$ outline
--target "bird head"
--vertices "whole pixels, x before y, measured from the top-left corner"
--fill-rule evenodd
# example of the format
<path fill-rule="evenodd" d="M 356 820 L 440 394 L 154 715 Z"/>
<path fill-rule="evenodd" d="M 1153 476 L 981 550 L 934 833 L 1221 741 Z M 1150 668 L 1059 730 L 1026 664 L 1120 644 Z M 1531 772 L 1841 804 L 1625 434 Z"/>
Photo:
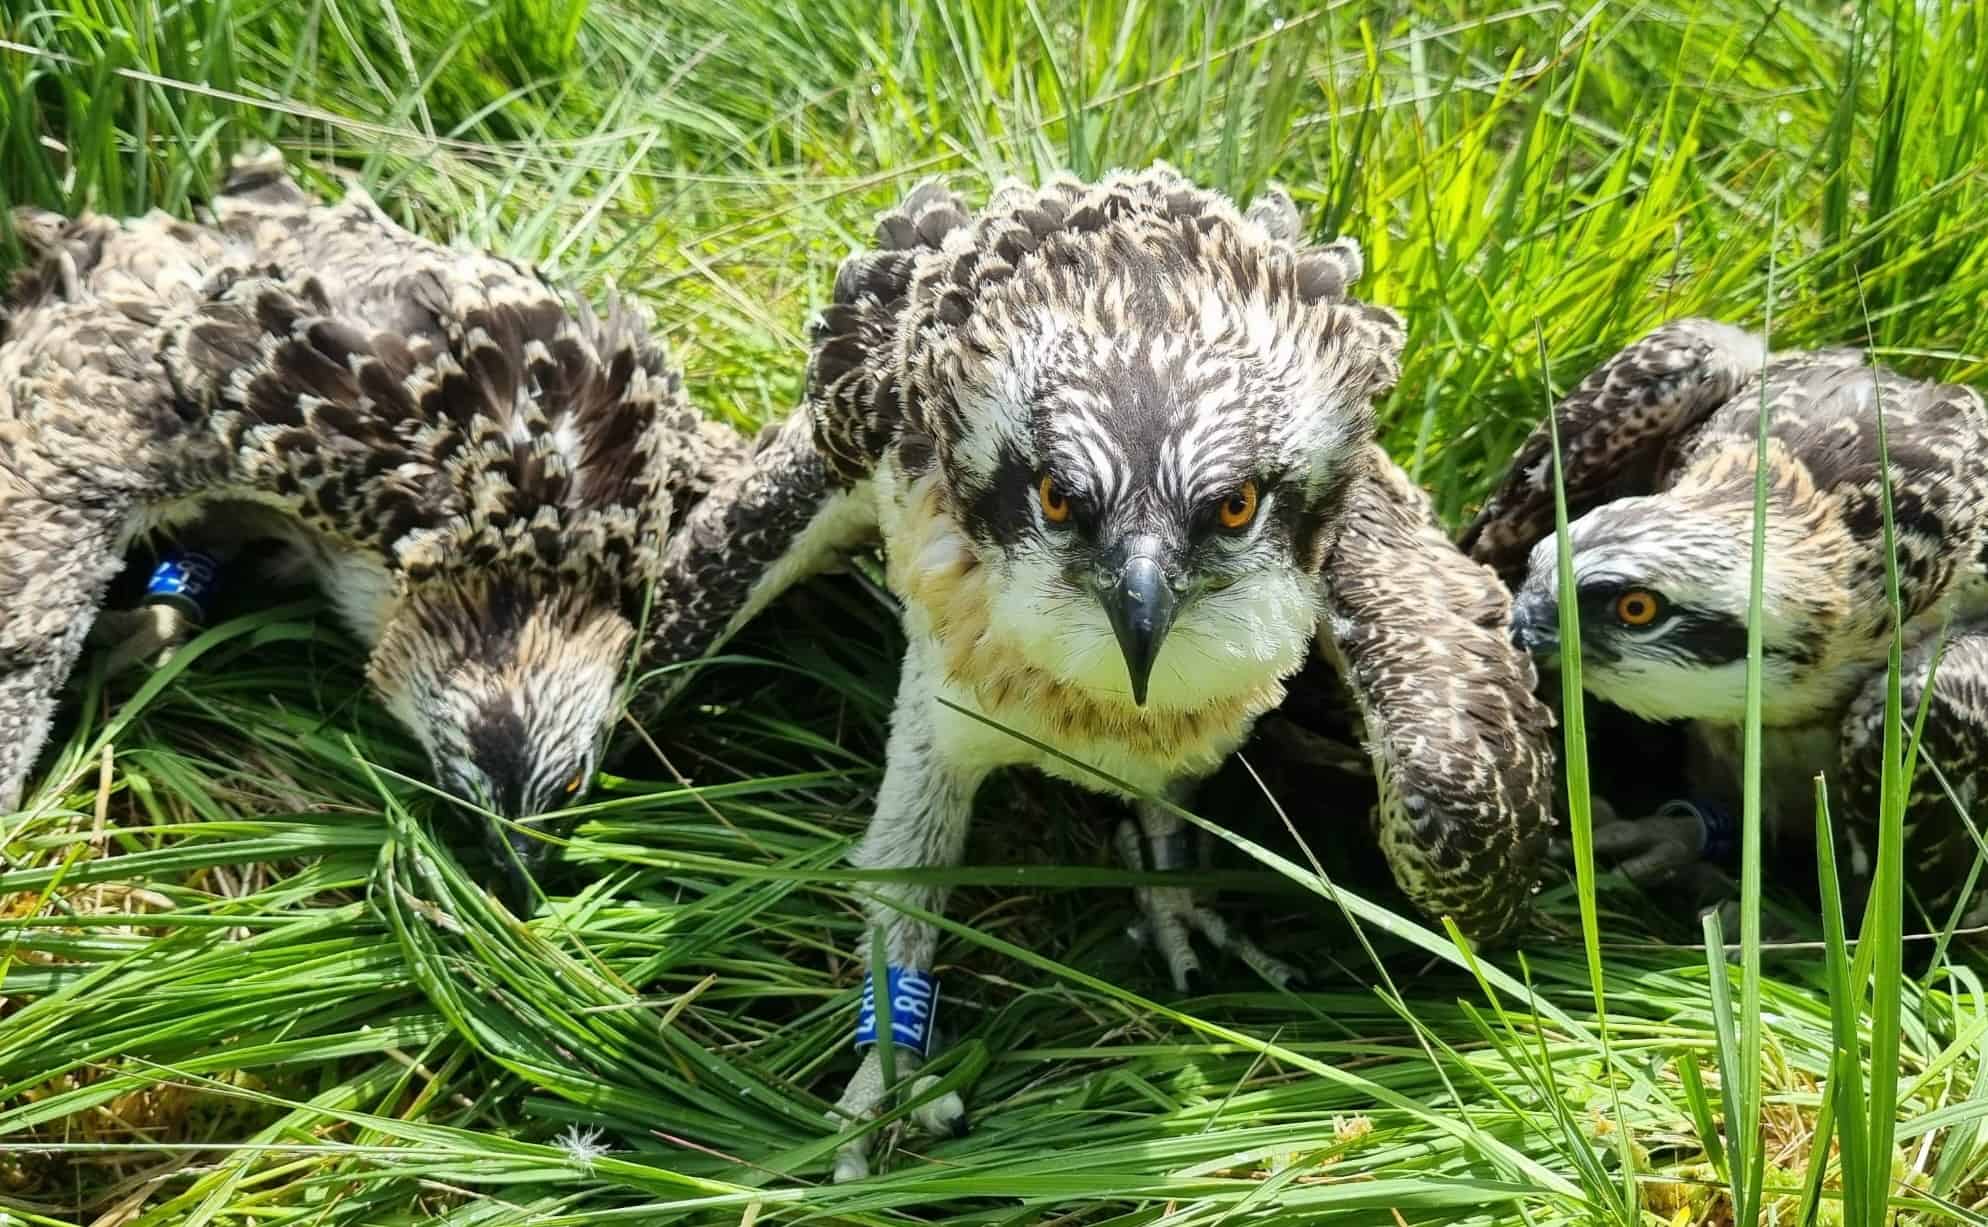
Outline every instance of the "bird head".
<path fill-rule="evenodd" d="M 579 584 L 561 588 L 499 573 L 473 575 L 445 573 L 414 584 L 384 628 L 368 668 L 371 682 L 393 713 L 414 733 L 428 753 L 438 783 L 496 819 L 530 822 L 582 800 L 621 704 L 621 681 L 635 631 L 614 601 Z M 530 897 L 527 878 L 543 859 L 548 843 L 514 827 L 480 818 L 485 840 L 506 876 L 506 897 L 515 907 Z"/>
<path fill-rule="evenodd" d="M 1347 490 L 1369 472 L 1374 398 L 1393 384 L 1403 332 L 1393 314 L 1352 301 L 1345 291 L 1361 274 L 1360 249 L 1350 241 L 1304 246 L 1290 199 L 1273 191 L 1247 213 L 1163 169 L 1106 183 L 1072 200 L 1070 185 L 1000 192 L 973 232 L 979 248 L 950 239 L 936 260 L 953 266 L 923 283 L 941 296 L 907 310 L 905 367 L 950 509 L 978 562 L 998 573 L 991 624 L 1038 667 L 1093 694 L 1163 711 L 1195 710 L 1213 699 L 1257 690 L 1300 666 L 1319 613 L 1318 573 L 1337 532 Z M 948 297 L 962 283 L 972 286 L 968 302 Z M 1044 201 L 1064 200 L 1046 217 Z"/>
<path fill-rule="evenodd" d="M 1737 724 L 1745 718 L 1752 532 L 1751 481 L 1718 500 L 1695 499 L 1671 493 L 1614 500 L 1569 525 L 1584 688 L 1599 698 L 1651 720 L 1695 719 Z M 1825 654 L 1843 594 L 1810 524 L 1770 507 L 1762 604 L 1764 707 L 1769 717 L 1804 707 L 1811 683 L 1805 676 Z M 1550 536 L 1535 544 L 1513 605 L 1512 636 L 1516 645 L 1543 658 L 1557 658 L 1561 650 L 1557 540 Z"/>

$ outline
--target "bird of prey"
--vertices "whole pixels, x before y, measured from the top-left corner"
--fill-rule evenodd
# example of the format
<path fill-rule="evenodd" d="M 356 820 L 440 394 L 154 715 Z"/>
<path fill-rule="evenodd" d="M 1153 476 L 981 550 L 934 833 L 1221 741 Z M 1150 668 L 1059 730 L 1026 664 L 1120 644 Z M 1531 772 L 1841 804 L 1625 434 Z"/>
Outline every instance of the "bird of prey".
<path fill-rule="evenodd" d="M 20 805 L 61 686 L 134 540 L 157 533 L 196 547 L 168 559 L 151 583 L 163 606 L 106 620 L 146 649 L 185 632 L 228 549 L 253 536 L 276 539 L 310 572 L 367 651 L 370 685 L 426 749 L 439 784 L 503 820 L 550 814 L 585 792 L 635 662 L 694 658 L 797 574 L 754 546 L 779 521 L 740 522 L 736 507 L 692 507 L 714 484 L 754 471 L 746 440 L 695 413 L 662 349 L 626 309 L 597 314 L 526 268 L 488 254 L 444 248 L 402 230 L 359 190 L 334 207 L 317 203 L 291 182 L 274 152 L 237 160 L 202 224 L 153 213 L 129 221 L 18 211 L 13 224 L 33 257 L 14 282 L 0 339 L 0 812 Z M 483 825 L 516 902 L 545 843 L 514 823 Z"/>
<path fill-rule="evenodd" d="M 1760 412 L 1766 406 L 1768 491 L 1762 617 L 1763 812 L 1771 840 L 1798 850 L 1813 831 L 1813 776 L 1828 776 L 1853 869 L 1862 869 L 1877 814 L 1890 620 L 1881 503 L 1882 455 L 1894 493 L 1897 568 L 1907 640 L 1903 686 L 1907 720 L 1924 697 L 1929 715 L 1907 818 L 1907 853 L 1916 889 L 1929 909 L 1951 906 L 1973 857 L 1973 843 L 1953 806 L 1971 807 L 1988 772 L 1988 579 L 1988 409 L 1971 388 L 1911 380 L 1848 351 L 1770 352 L 1760 337 L 1717 321 L 1684 320 L 1666 324 L 1608 360 L 1554 408 L 1563 451 L 1584 685 L 1593 696 L 1652 721 L 1689 721 L 1688 795 L 1657 815 L 1598 826 L 1595 846 L 1643 882 L 1692 877 L 1716 890 L 1723 876 L 1708 867 L 1734 850 L 1745 708 L 1756 445 Z M 1461 541 L 1517 588 L 1512 634 L 1528 648 L 1549 657 L 1560 649 L 1553 478 L 1546 424 L 1541 424 Z"/>
<path fill-rule="evenodd" d="M 961 859 L 977 788 L 993 769 L 1020 764 L 1135 803 L 1115 842 L 1126 860 L 1160 870 L 1183 866 L 1190 845 L 1177 810 L 1273 706 L 1319 636 L 1359 704 L 1383 791 L 1379 834 L 1410 897 L 1484 938 L 1504 933 L 1524 909 L 1548 820 L 1546 715 L 1531 695 L 1531 664 L 1506 642 L 1504 589 L 1446 540 L 1422 495 L 1374 444 L 1372 402 L 1395 382 L 1404 330 L 1394 314 L 1348 296 L 1363 267 L 1354 242 L 1305 243 L 1291 199 L 1272 189 L 1246 211 L 1160 165 L 1099 180 L 1003 185 L 977 214 L 939 183 L 922 184 L 879 220 L 875 249 L 849 257 L 815 323 L 805 410 L 826 463 L 810 529 L 821 541 L 871 525 L 880 535 L 908 641 L 873 821 L 853 860 L 868 869 L 945 867 Z M 935 927 L 902 909 L 941 910 L 946 891 L 930 884 L 886 882 L 868 910 L 888 984 L 866 986 L 857 1046 L 874 1043 L 883 998 L 899 1068 L 915 1069 L 933 1039 Z M 1183 990 L 1198 971 L 1193 934 L 1282 984 L 1292 975 L 1181 886 L 1139 890 L 1146 931 Z M 839 1104 L 844 1120 L 874 1117 L 887 1092 L 878 1052 L 869 1051 Z M 963 1129 L 964 1105 L 949 1093 L 914 1114 L 927 1130 Z M 841 1146 L 837 1179 L 867 1172 L 870 1130 Z"/>

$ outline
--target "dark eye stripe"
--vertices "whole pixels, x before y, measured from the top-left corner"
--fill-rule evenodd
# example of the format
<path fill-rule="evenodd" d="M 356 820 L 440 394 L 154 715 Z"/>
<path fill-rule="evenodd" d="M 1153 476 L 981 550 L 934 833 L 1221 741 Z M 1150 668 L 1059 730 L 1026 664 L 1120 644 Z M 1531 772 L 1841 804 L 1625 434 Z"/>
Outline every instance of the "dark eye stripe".
<path fill-rule="evenodd" d="M 1034 505 L 1037 498 L 1035 467 L 1013 448 L 1003 446 L 993 472 L 986 485 L 978 488 L 969 487 L 962 491 L 961 518 L 969 535 L 975 539 L 1009 545 L 1035 529 Z"/>
<path fill-rule="evenodd" d="M 1680 615 L 1677 626 L 1668 637 L 1680 653 L 1709 664 L 1723 664 L 1745 659 L 1747 652 L 1747 631 L 1743 622 L 1720 615 Z"/>

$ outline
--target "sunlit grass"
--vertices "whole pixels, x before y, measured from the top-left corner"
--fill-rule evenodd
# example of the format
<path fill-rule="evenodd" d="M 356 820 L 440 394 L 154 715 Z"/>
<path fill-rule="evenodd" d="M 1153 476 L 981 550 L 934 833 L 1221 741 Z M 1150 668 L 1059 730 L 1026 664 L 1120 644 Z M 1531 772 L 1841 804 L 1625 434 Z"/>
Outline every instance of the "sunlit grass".
<path fill-rule="evenodd" d="M 1606 874 L 1549 882 L 1521 949 L 1470 952 L 1388 907 L 1388 884 L 1356 873 L 1367 798 L 1277 793 L 1314 862 L 1273 816 L 1202 803 L 1234 853 L 1216 873 L 1272 949 L 1311 966 L 1313 986 L 1285 995 L 1233 971 L 1214 995 L 1181 1000 L 1122 934 L 1132 905 L 1095 800 L 1030 779 L 990 790 L 941 951 L 956 1042 L 931 1069 L 969 1094 L 972 1135 L 934 1143 L 884 1125 L 886 1172 L 854 1187 L 825 1183 L 858 986 L 863 875 L 842 864 L 874 794 L 900 645 L 891 613 L 851 581 L 816 582 L 702 673 L 655 733 L 668 762 L 633 753 L 593 799 L 547 913 L 521 926 L 493 907 L 456 858 L 413 747 L 365 697 L 351 644 L 314 601 L 242 611 L 142 685 L 80 674 L 46 774 L 59 805 L 7 821 L 0 879 L 0 1207 L 27 1222 L 900 1222 L 1726 1222 L 1735 1196 L 1790 1221 L 1873 1222 L 1888 1198 L 1930 1218 L 1980 1221 L 1988 997 L 1958 950 L 1915 979 L 1900 959 L 1897 861 L 1882 859 L 1870 915 L 1812 917 L 1809 947 L 1760 947 L 1754 896 L 1734 971 L 1692 925 Z M 994 178 L 1167 161 L 1237 194 L 1283 182 L 1322 235 L 1350 233 L 1367 249 L 1365 296 L 1403 310 L 1411 333 L 1400 389 L 1382 409 L 1387 441 L 1453 519 L 1473 504 L 1557 389 L 1662 318 L 1705 312 L 1772 329 L 1776 345 L 1863 344 L 1913 373 L 1968 380 L 1988 365 L 1987 23 L 1968 5 L 1475 7 L 1422 1 L 1397 7 L 747 0 L 730 3 L 49 0 L 0 12 L 0 197 L 56 209 L 191 209 L 241 143 L 277 140 L 321 191 L 356 178 L 412 226 L 535 259 L 597 291 L 610 282 L 651 309 L 706 411 L 748 427 L 786 413 L 799 392 L 803 324 L 875 213 L 920 176 L 950 174 L 976 198 Z M 1576 840 L 1586 839 L 1585 730 L 1565 724 Z M 1730 1119 L 1761 1120 L 1759 1138 L 1720 1137 Z"/>

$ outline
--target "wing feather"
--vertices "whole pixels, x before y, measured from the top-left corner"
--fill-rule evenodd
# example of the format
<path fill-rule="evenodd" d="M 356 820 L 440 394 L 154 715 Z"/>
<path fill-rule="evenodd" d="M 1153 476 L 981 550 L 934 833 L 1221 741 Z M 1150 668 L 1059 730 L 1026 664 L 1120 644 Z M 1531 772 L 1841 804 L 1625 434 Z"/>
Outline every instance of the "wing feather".
<path fill-rule="evenodd" d="M 1425 494 L 1376 447 L 1375 474 L 1349 497 L 1346 527 L 1326 567 L 1326 613 L 1320 643 L 1358 702 L 1380 790 L 1378 835 L 1400 887 L 1429 916 L 1449 915 L 1473 938 L 1492 940 L 1510 931 L 1525 912 L 1551 821 L 1552 776 L 1551 715 L 1535 696 L 1532 662 L 1512 647 L 1505 630 L 1510 598 L 1492 571 L 1465 557 L 1448 541 Z"/>
<path fill-rule="evenodd" d="M 645 668 L 657 668 L 702 659 L 793 583 L 834 566 L 844 552 L 873 535 L 874 506 L 837 483 L 827 457 L 817 447 L 810 413 L 805 407 L 763 433 L 756 447 L 721 473 L 672 538 L 659 569 L 643 650 Z M 643 699 L 653 707 L 665 701 L 682 684 L 680 675 L 649 689 Z"/>
<path fill-rule="evenodd" d="M 1562 399 L 1552 410 L 1561 445 L 1565 491 L 1570 519 L 1612 499 L 1654 492 L 1667 450 L 1686 437 L 1762 368 L 1767 353 L 1758 337 L 1733 326 L 1706 319 L 1686 319 L 1665 324 L 1611 357 Z M 1511 586 L 1522 580 L 1531 546 L 1555 530 L 1550 425 L 1543 421 L 1519 448 L 1506 476 L 1459 539 L 1468 556 L 1493 568 Z"/>
<path fill-rule="evenodd" d="M 488 254 L 442 247 L 401 229 L 360 190 L 328 207 L 296 187 L 273 154 L 238 160 L 213 205 L 214 228 L 232 259 L 209 272 L 208 298 L 167 331 L 166 363 L 185 399 L 201 405 L 232 463 L 231 480 L 278 502 L 323 534 L 383 553 L 415 576 L 444 566 L 506 563 L 634 591 L 653 581 L 669 534 L 711 477 L 744 450 L 735 433 L 705 422 L 685 398 L 681 379 L 641 317 L 617 301 L 600 314 L 524 266 Z"/>
<path fill-rule="evenodd" d="M 1984 793 L 1988 793 L 1988 625 L 1976 623 L 1954 628 L 1939 655 L 1928 692 L 1927 675 L 1938 646 L 1931 638 L 1907 653 L 1902 674 L 1902 710 L 1908 738 L 1923 695 L 1928 701 L 1919 763 L 1909 785 L 1905 814 L 1906 876 L 1933 926 L 1943 925 L 1978 851 L 1968 827 Z M 1864 874 L 1859 864 L 1875 853 L 1881 797 L 1885 672 L 1877 672 L 1846 712 L 1842 727 L 1840 770 L 1834 783 L 1838 791 L 1839 837 L 1849 836 L 1853 853 L 1845 868 Z M 1941 779 L 1967 811 L 1958 813 Z"/>

